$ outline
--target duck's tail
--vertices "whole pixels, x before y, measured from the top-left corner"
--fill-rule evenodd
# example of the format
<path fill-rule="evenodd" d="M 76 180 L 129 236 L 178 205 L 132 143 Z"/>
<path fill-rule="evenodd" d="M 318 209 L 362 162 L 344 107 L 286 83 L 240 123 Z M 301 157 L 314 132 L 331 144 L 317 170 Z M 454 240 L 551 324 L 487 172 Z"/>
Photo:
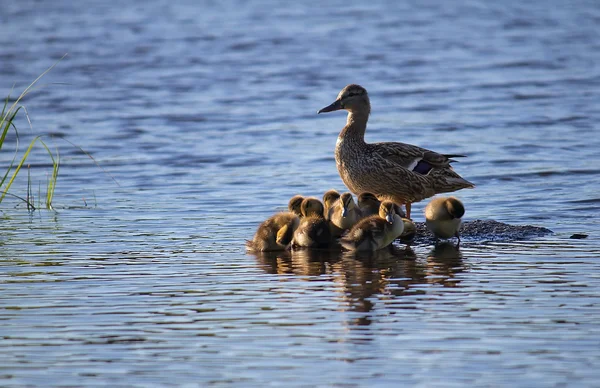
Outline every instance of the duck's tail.
<path fill-rule="evenodd" d="M 433 171 L 431 177 L 434 184 L 434 189 L 436 193 L 443 193 L 456 191 L 461 189 L 470 188 L 474 188 L 475 186 L 473 183 L 463 178 L 459 175 L 451 168 L 441 170 Z"/>

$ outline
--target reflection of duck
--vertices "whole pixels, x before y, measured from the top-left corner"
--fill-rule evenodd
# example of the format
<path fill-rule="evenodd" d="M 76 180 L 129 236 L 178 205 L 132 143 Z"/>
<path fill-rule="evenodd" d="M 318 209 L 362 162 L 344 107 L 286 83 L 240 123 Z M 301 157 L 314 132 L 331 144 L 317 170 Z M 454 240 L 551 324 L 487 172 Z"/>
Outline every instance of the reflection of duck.
<path fill-rule="evenodd" d="M 323 217 L 324 206 L 317 198 L 306 198 L 302 201 L 301 210 L 303 216 L 298 227 L 294 233 L 292 244 L 293 247 L 302 247 L 325 248 L 331 244 L 332 240 L 328 222 Z"/>
<path fill-rule="evenodd" d="M 254 251 L 256 252 L 252 252 L 256 258 L 258 262 L 266 273 L 273 274 L 288 274 L 292 273 L 291 259 L 291 255 L 290 251 L 276 251 L 258 252 Z"/>
<path fill-rule="evenodd" d="M 290 212 L 282 212 L 274 215 L 260 224 L 254 236 L 252 241 L 247 241 L 247 247 L 249 250 L 262 251 L 270 251 L 285 250 L 292 240 L 294 232 L 299 225 L 299 218 L 294 214 Z"/>
<path fill-rule="evenodd" d="M 340 133 L 336 144 L 335 155 L 338 171 L 345 185 L 355 194 L 370 192 L 374 194 L 381 200 L 388 199 L 400 204 L 406 204 L 407 209 L 406 216 L 410 218 L 411 203 L 420 201 L 439 193 L 455 191 L 464 188 L 473 188 L 473 184 L 460 177 L 451 167 L 452 157 L 457 157 L 461 155 L 443 155 L 417 146 L 396 142 L 374 143 L 370 144 L 363 141 L 371 108 L 367 91 L 359 85 L 352 84 L 345 87 L 332 104 L 322 109 L 317 113 L 328 112 L 343 109 L 348 111 L 347 123 Z"/>
<path fill-rule="evenodd" d="M 434 199 L 426 206 L 425 211 L 426 225 L 429 230 L 435 235 L 436 241 L 441 238 L 446 239 L 453 237 L 458 237 L 458 243 L 460 243 L 459 228 L 461 224 L 461 217 L 465 214 L 465 209 L 461 201 L 454 197 L 439 197 Z"/>
<path fill-rule="evenodd" d="M 341 246 L 349 250 L 370 250 L 372 251 L 384 248 L 391 244 L 397 238 L 401 235 L 404 229 L 404 224 L 400 216 L 395 213 L 395 206 L 393 202 L 389 201 L 383 201 L 380 206 L 379 215 L 367 217 L 358 222 L 340 241 Z"/>

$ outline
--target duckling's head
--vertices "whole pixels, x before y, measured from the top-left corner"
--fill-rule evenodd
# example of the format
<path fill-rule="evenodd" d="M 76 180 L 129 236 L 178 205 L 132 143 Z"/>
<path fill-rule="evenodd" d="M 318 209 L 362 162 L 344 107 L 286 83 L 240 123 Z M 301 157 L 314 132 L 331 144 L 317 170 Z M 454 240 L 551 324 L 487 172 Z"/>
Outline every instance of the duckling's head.
<path fill-rule="evenodd" d="M 301 204 L 301 212 L 304 217 L 308 217 L 312 216 L 323 217 L 324 213 L 324 207 L 322 203 L 318 199 L 314 198 L 305 198 Z"/>
<path fill-rule="evenodd" d="M 366 89 L 359 85 L 355 84 L 349 84 L 339 94 L 336 100 L 328 106 L 318 111 L 318 113 L 324 113 L 344 109 L 350 112 L 365 111 L 370 112 L 370 101 Z"/>
<path fill-rule="evenodd" d="M 288 204 L 288 210 L 298 216 L 302 216 L 301 209 L 301 204 L 304 199 L 304 197 L 300 195 L 294 195 L 290 200 Z"/>
<path fill-rule="evenodd" d="M 351 193 L 347 192 L 343 193 L 340 197 L 339 205 L 342 206 L 342 217 L 346 217 L 348 211 L 354 209 L 355 205 L 355 203 Z"/>
<path fill-rule="evenodd" d="M 449 214 L 454 218 L 460 218 L 464 215 L 465 211 L 464 205 L 463 205 L 461 201 L 454 197 L 449 197 L 445 202 L 444 204 Z"/>
<path fill-rule="evenodd" d="M 402 221 L 404 225 L 403 231 L 400 237 L 402 241 L 412 241 L 414 238 L 416 234 L 416 226 L 412 220 L 406 218 L 402 218 Z"/>
<path fill-rule="evenodd" d="M 324 193 L 323 198 L 323 202 L 326 208 L 327 207 L 331 207 L 336 200 L 340 197 L 340 195 L 336 190 L 332 189 Z"/>
<path fill-rule="evenodd" d="M 358 206 L 362 208 L 362 207 L 379 206 L 380 202 L 375 195 L 369 192 L 364 192 L 359 195 L 357 200 L 358 202 Z"/>
<path fill-rule="evenodd" d="M 391 201 L 383 201 L 380 206 L 379 211 L 379 216 L 387 221 L 388 223 L 392 224 L 394 221 L 394 217 L 396 214 L 395 207 L 397 206 Z"/>

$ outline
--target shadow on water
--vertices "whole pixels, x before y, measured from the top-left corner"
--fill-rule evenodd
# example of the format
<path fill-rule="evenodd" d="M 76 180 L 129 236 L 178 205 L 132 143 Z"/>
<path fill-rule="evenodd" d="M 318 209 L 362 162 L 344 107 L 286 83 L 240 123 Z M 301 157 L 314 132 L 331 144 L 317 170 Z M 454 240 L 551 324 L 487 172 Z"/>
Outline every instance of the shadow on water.
<path fill-rule="evenodd" d="M 360 314 L 349 322 L 349 326 L 366 326 L 372 323 L 371 315 L 378 299 L 392 299 L 425 294 L 426 290 L 421 286 L 459 287 L 460 281 L 455 276 L 466 270 L 461 251 L 450 243 L 443 243 L 434 247 L 423 257 L 419 257 L 411 247 L 400 248 L 396 246 L 373 252 L 350 252 L 302 249 L 292 251 L 252 253 L 264 271 L 270 274 L 295 277 L 304 281 L 332 281 L 339 291 L 334 297 L 339 306 L 338 310 Z"/>

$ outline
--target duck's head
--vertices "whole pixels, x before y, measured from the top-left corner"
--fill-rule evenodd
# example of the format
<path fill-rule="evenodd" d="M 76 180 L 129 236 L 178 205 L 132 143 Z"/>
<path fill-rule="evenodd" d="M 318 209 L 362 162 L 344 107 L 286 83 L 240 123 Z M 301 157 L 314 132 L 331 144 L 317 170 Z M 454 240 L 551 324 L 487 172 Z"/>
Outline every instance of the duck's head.
<path fill-rule="evenodd" d="M 341 195 L 339 199 L 339 204 L 342 208 L 342 217 L 346 217 L 348 211 L 353 209 L 355 207 L 355 203 L 351 193 L 347 192 Z"/>
<path fill-rule="evenodd" d="M 394 217 L 396 214 L 395 207 L 397 206 L 393 203 L 395 202 L 387 201 L 383 201 L 380 205 L 379 212 L 379 216 L 387 221 L 388 223 L 392 224 L 394 221 Z"/>
<path fill-rule="evenodd" d="M 312 216 L 323 217 L 324 211 L 324 207 L 322 203 L 317 198 L 304 198 L 301 204 L 301 212 L 304 217 L 308 217 Z"/>
<path fill-rule="evenodd" d="M 336 200 L 340 197 L 340 195 L 336 190 L 332 189 L 324 193 L 323 198 L 323 202 L 326 208 L 327 207 L 331 207 Z"/>
<path fill-rule="evenodd" d="M 301 209 L 301 204 L 304 199 L 304 197 L 300 195 L 294 195 L 290 200 L 288 204 L 288 210 L 298 216 L 302 216 Z"/>
<path fill-rule="evenodd" d="M 355 84 L 349 84 L 339 94 L 336 100 L 330 105 L 319 110 L 317 114 L 344 109 L 350 112 L 365 111 L 370 112 L 370 101 L 366 89 L 359 85 Z"/>
<path fill-rule="evenodd" d="M 460 218 L 464 215 L 465 211 L 465 210 L 464 206 L 461 201 L 454 197 L 449 197 L 444 203 L 445 206 L 447 211 L 453 219 L 454 218 Z"/>

